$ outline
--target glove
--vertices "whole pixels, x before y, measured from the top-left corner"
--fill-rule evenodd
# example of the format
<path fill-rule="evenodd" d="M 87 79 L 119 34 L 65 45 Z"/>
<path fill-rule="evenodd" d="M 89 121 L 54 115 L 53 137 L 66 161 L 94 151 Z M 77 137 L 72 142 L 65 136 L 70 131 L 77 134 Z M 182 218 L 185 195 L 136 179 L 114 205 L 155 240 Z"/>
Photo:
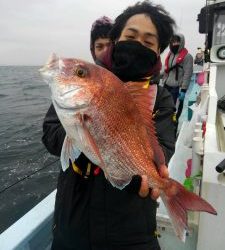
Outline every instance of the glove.
<path fill-rule="evenodd" d="M 186 92 L 186 89 L 180 89 L 179 95 L 178 99 L 181 101 L 184 101 Z"/>
<path fill-rule="evenodd" d="M 140 175 L 134 175 L 132 178 L 131 182 L 123 189 L 130 193 L 137 194 L 138 194 L 139 190 L 140 190 L 141 184 L 142 179 Z"/>

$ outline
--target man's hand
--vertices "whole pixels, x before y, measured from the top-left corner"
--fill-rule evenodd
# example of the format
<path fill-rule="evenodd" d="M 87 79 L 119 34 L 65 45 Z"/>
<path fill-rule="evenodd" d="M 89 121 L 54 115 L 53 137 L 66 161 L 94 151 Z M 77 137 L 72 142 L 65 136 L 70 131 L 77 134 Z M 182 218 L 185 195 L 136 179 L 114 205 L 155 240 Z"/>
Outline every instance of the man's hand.
<path fill-rule="evenodd" d="M 139 190 L 139 195 L 144 198 L 148 196 L 149 192 L 149 188 L 148 179 L 146 175 L 144 175 L 140 177 L 142 177 L 141 186 Z M 168 178 L 169 176 L 168 168 L 164 165 L 159 168 L 159 175 L 163 178 Z M 151 191 L 151 198 L 155 200 L 160 196 L 160 190 L 157 188 L 153 188 Z"/>
<path fill-rule="evenodd" d="M 184 101 L 186 92 L 186 89 L 180 89 L 178 98 L 179 98 L 180 101 Z"/>

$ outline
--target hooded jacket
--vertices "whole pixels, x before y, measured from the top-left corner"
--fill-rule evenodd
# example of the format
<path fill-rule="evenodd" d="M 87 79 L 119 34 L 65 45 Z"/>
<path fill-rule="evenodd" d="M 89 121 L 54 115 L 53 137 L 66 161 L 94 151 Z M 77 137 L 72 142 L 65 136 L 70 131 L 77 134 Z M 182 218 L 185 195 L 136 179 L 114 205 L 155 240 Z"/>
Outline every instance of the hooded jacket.
<path fill-rule="evenodd" d="M 168 55 L 167 56 L 166 62 L 167 60 L 169 65 L 165 65 L 166 70 L 164 71 L 163 82 L 164 86 L 165 84 L 169 86 L 170 87 L 179 87 L 182 89 L 187 89 L 190 83 L 193 72 L 193 59 L 192 55 L 187 52 L 188 53 L 182 53 L 186 50 L 187 51 L 184 46 L 185 46 L 185 39 L 183 35 L 181 34 L 175 34 L 180 37 L 180 45 L 177 53 L 175 54 L 171 52 L 170 51 Z M 182 54 L 185 55 L 184 58 L 179 58 L 182 57 Z"/>

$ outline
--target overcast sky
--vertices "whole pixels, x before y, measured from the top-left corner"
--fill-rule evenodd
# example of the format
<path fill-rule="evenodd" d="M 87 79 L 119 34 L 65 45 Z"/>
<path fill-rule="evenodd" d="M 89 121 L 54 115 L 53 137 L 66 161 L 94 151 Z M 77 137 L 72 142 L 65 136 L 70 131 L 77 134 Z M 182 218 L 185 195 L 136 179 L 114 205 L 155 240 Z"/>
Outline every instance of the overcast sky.
<path fill-rule="evenodd" d="M 60 55 L 65 56 L 81 58 L 92 62 L 92 60 L 89 49 L 90 38 L 89 37 L 91 25 L 93 21 L 101 16 L 106 15 L 113 19 L 123 11 L 127 6 L 132 5 L 138 1 L 134 0 L 0 0 L 0 65 L 41 65 L 44 63 L 51 52 L 55 52 Z M 178 26 L 178 31 L 184 34 L 186 38 L 186 48 L 194 55 L 198 46 L 203 47 L 205 36 L 198 33 L 198 28 L 197 15 L 205 4 L 205 0 L 156 0 L 152 2 L 163 5 L 176 21 Z"/>

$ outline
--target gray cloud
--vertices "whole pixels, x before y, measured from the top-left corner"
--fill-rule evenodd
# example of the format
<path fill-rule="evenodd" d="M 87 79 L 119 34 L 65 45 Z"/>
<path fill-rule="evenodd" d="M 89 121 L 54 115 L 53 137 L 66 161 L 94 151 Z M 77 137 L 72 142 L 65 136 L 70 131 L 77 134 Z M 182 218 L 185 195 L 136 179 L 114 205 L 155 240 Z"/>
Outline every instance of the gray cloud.
<path fill-rule="evenodd" d="M 123 11 L 127 6 L 132 5 L 138 1 L 131 0 L 122 0 L 118 1 L 112 0 L 63 0 L 41 0 L 37 1 L 21 0 L 1 0 L 0 5 L 0 14 L 1 18 L 0 25 L 1 34 L 0 41 L 0 65 L 39 65 L 44 63 L 49 54 L 54 51 L 64 56 L 74 56 L 88 60 L 91 60 L 89 48 L 89 35 L 92 22 L 97 18 L 103 15 L 107 15 L 113 19 Z M 178 25 L 178 31 L 184 34 L 186 38 L 186 44 L 191 53 L 194 54 L 198 46 L 203 46 L 204 42 L 204 35 L 198 34 L 198 28 L 197 15 L 206 2 L 203 0 L 191 0 L 187 1 L 183 0 L 162 0 L 154 2 L 164 6 L 175 19 Z"/>

